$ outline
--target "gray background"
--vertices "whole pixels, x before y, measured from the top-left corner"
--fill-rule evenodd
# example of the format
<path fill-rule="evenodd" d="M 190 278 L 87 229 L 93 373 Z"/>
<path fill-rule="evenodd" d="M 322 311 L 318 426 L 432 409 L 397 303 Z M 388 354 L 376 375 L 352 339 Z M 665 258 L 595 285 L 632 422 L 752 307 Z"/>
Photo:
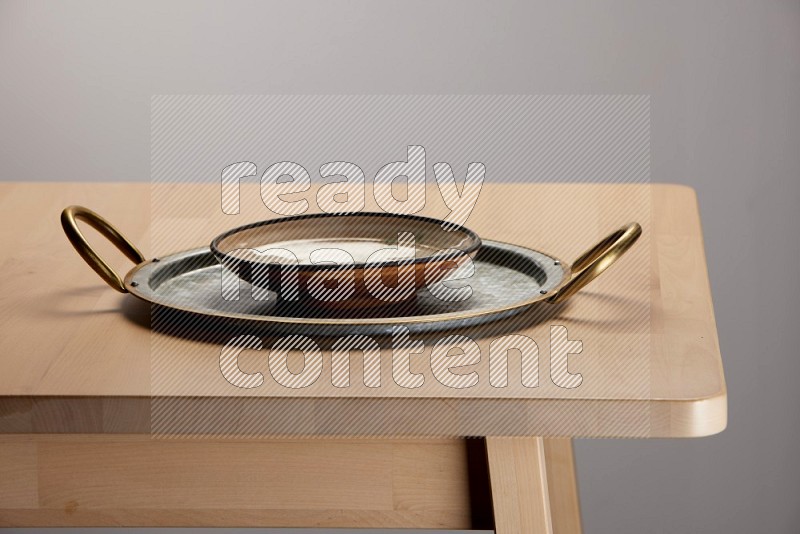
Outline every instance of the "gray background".
<path fill-rule="evenodd" d="M 0 178 L 7 180 L 147 180 L 149 176 L 149 106 L 152 93 L 643 93 L 652 95 L 652 181 L 687 183 L 698 190 L 720 337 L 730 396 L 729 430 L 717 436 L 699 440 L 579 441 L 576 450 L 586 533 L 689 532 L 796 532 L 800 523 L 800 460 L 797 456 L 800 361 L 799 217 L 800 183 L 800 2 L 686 2 L 383 2 L 367 0 L 264 3 L 246 2 L 0 2 Z"/>

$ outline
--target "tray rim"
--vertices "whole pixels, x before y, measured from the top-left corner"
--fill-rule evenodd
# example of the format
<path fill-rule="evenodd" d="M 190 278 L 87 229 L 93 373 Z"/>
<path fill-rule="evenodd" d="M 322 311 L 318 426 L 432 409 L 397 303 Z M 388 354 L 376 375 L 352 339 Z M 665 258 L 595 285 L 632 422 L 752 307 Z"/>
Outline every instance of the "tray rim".
<path fill-rule="evenodd" d="M 402 325 L 414 325 L 428 323 L 448 323 L 494 316 L 500 318 L 508 316 L 510 312 L 523 310 L 535 304 L 548 299 L 555 295 L 571 278 L 571 267 L 558 257 L 532 248 L 501 241 L 484 239 L 478 252 L 493 246 L 502 248 L 521 249 L 539 254 L 552 260 L 554 265 L 561 268 L 561 279 L 545 293 L 497 308 L 440 313 L 427 315 L 393 317 L 341 318 L 313 318 L 267 315 L 255 315 L 194 308 L 183 306 L 154 297 L 153 293 L 142 289 L 142 284 L 136 278 L 151 269 L 153 265 L 190 257 L 194 255 L 207 254 L 217 259 L 210 247 L 201 247 L 151 259 L 134 266 L 124 277 L 124 284 L 129 293 L 140 300 L 174 310 L 200 315 L 204 317 L 244 321 L 260 324 L 339 327 L 368 327 Z"/>

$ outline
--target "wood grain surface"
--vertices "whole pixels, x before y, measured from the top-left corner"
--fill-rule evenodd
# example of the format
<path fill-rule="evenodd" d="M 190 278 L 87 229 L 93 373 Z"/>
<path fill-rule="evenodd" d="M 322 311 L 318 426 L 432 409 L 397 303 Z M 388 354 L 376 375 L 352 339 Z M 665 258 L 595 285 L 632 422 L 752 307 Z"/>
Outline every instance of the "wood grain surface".
<path fill-rule="evenodd" d="M 548 252 L 569 261 L 609 231 L 634 219 L 644 226 L 643 239 L 621 261 L 563 307 L 554 308 L 542 324 L 517 328 L 536 340 L 548 341 L 547 324 L 563 324 L 584 343 L 584 352 L 570 361 L 571 371 L 581 371 L 585 382 L 573 391 L 554 386 L 548 379 L 548 360 L 542 357 L 542 386 L 533 390 L 511 386 L 501 399 L 487 398 L 486 391 L 463 392 L 456 398 L 401 399 L 343 398 L 359 408 L 343 419 L 335 398 L 276 399 L 285 394 L 268 388 L 245 392 L 220 380 L 218 367 L 196 340 L 171 339 L 173 382 L 153 381 L 151 347 L 166 334 L 150 331 L 149 307 L 106 286 L 75 253 L 61 231 L 57 215 L 68 204 L 82 204 L 109 218 L 149 257 L 207 245 L 219 231 L 268 216 L 255 189 L 242 190 L 242 216 L 202 216 L 220 202 L 218 185 L 196 185 L 7 183 L 0 184 L 0 264 L 3 269 L 0 316 L 0 432 L 149 432 L 152 403 L 162 397 L 186 399 L 185 414 L 192 414 L 192 399 L 253 403 L 268 411 L 279 401 L 310 416 L 311 427 L 293 429 L 298 433 L 340 434 L 371 406 L 379 402 L 387 415 L 402 415 L 411 406 L 417 413 L 439 418 L 442 435 L 492 435 L 499 417 L 510 418 L 502 428 L 516 429 L 512 434 L 539 436 L 689 437 L 717 433 L 726 426 L 726 391 L 705 262 L 702 234 L 694 191 L 673 185 L 486 184 L 468 225 L 484 237 L 516 243 Z M 111 246 L 86 231 L 93 244 L 122 274 L 131 267 Z M 360 426 L 367 434 L 416 434 L 430 422 L 423 418 L 416 427 Z M 445 216 L 440 197 L 431 194 L 425 214 Z M 272 429 L 282 435 L 294 431 L 290 425 Z M 637 318 L 646 321 L 644 330 L 630 323 Z M 190 187 L 192 202 L 180 202 Z M 485 350 L 490 339 L 478 341 Z"/>
<path fill-rule="evenodd" d="M 0 526 L 179 526 L 419 528 L 491 528 L 491 512 L 488 503 L 473 499 L 470 492 L 468 443 L 464 440 L 429 440 L 425 441 L 287 440 L 156 440 L 140 435 L 8 435 L 0 437 Z"/>
<path fill-rule="evenodd" d="M 570 439 L 517 438 L 398 440 L 287 440 L 161 440 L 139 435 L 37 435 L 0 435 L 0 527 L 65 526 L 186 526 L 494 529 L 498 534 L 528 532 L 580 534 L 582 528 Z"/>

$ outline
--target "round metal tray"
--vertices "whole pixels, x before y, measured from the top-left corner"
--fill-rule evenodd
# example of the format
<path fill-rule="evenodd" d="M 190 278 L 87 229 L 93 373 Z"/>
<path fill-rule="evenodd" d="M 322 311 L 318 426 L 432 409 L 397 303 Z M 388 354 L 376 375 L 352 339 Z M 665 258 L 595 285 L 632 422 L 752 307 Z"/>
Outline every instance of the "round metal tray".
<path fill-rule="evenodd" d="M 102 279 L 117 291 L 132 294 L 169 312 L 165 319 L 177 325 L 187 322 L 179 314 L 214 320 L 242 322 L 263 327 L 270 332 L 288 332 L 323 335 L 362 334 L 389 334 L 397 324 L 419 332 L 471 326 L 508 317 L 520 312 L 541 301 L 556 303 L 566 300 L 602 273 L 631 247 L 642 233 L 641 225 L 631 223 L 613 232 L 584 253 L 568 267 L 552 255 L 510 244 L 485 240 L 474 259 L 474 276 L 450 283 L 471 285 L 473 295 L 461 302 L 447 302 L 437 299 L 426 289 L 419 290 L 413 299 L 388 306 L 373 307 L 331 308 L 309 299 L 294 302 L 283 300 L 273 294 L 272 298 L 255 298 L 247 282 L 241 281 L 237 300 L 223 297 L 223 268 L 209 249 L 197 249 L 147 261 L 141 252 L 111 224 L 93 211 L 80 206 L 70 206 L 62 211 L 61 224 L 68 238 L 79 254 Z M 77 220 L 86 222 L 107 238 L 136 265 L 123 278 L 110 267 L 88 243 L 78 227 Z"/>
<path fill-rule="evenodd" d="M 262 300 L 254 300 L 251 286 L 245 281 L 240 282 L 238 300 L 225 300 L 222 290 L 223 268 L 209 249 L 197 249 L 168 256 L 140 264 L 125 276 L 125 283 L 130 293 L 144 300 L 168 308 L 208 316 L 264 323 L 281 332 L 310 330 L 319 335 L 340 335 L 350 333 L 375 334 L 389 333 L 394 325 L 403 325 L 413 332 L 418 332 L 470 326 L 510 316 L 553 294 L 569 279 L 569 268 L 558 259 L 540 252 L 509 244 L 485 240 L 474 261 L 474 276 L 447 284 L 470 285 L 473 295 L 461 302 L 445 302 L 433 296 L 428 289 L 421 289 L 411 302 L 363 310 L 330 309 L 314 305 L 313 301 L 282 302 L 273 294 Z"/>

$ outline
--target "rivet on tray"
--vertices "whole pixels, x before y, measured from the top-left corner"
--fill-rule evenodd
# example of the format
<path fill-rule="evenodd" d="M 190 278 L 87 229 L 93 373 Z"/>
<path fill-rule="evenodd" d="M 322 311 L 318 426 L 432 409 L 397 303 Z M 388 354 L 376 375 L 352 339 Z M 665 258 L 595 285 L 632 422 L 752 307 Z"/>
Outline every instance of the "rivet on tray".
<path fill-rule="evenodd" d="M 136 287 L 140 284 L 138 282 L 134 281 L 130 282 L 130 284 L 132 287 Z"/>
<path fill-rule="evenodd" d="M 547 294 L 547 290 L 540 290 L 540 292 L 542 295 Z"/>
<path fill-rule="evenodd" d="M 160 262 L 160 259 L 158 258 L 154 258 L 153 257 L 152 262 Z"/>
<path fill-rule="evenodd" d="M 561 265 L 561 262 L 559 260 L 555 260 L 554 263 L 554 265 Z"/>

